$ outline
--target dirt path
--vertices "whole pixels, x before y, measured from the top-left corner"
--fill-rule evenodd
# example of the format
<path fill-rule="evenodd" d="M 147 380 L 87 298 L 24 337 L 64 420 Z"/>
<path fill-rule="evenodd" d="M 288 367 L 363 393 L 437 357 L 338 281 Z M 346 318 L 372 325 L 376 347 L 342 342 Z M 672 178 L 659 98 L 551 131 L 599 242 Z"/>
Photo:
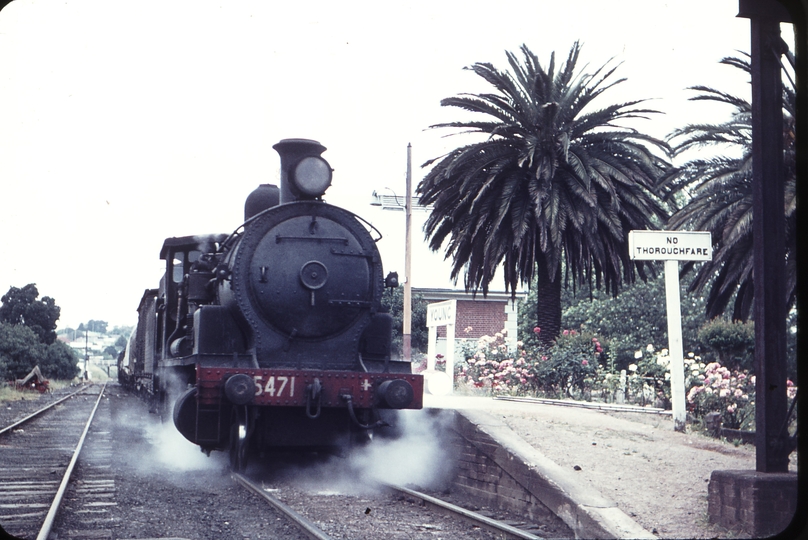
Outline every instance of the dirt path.
<path fill-rule="evenodd" d="M 479 408 L 500 416 L 510 428 L 547 457 L 562 467 L 577 470 L 581 484 L 590 486 L 615 503 L 645 529 L 664 538 L 707 538 L 735 536 L 707 522 L 707 492 L 710 475 L 714 469 L 755 469 L 755 451 L 754 446 L 726 443 L 694 433 L 676 433 L 671 418 L 639 413 L 606 413 L 594 410 L 558 406 L 517 403 L 483 398 L 454 397 L 431 400 L 435 405 L 456 408 Z M 792 470 L 796 470 L 796 454 L 792 454 Z"/>

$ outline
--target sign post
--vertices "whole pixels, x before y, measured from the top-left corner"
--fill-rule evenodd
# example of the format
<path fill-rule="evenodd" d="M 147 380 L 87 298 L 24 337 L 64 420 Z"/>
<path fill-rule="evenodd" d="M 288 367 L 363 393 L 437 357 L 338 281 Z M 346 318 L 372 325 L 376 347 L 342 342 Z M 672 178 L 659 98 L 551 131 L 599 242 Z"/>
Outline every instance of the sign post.
<path fill-rule="evenodd" d="M 446 375 L 450 383 L 446 393 L 452 393 L 454 376 L 455 321 L 457 300 L 448 300 L 427 305 L 428 344 L 427 371 L 431 377 L 435 372 L 437 332 L 438 326 L 446 326 Z M 430 381 L 427 381 L 427 386 L 431 393 Z"/>
<path fill-rule="evenodd" d="M 684 432 L 686 423 L 684 377 L 684 358 L 682 334 L 679 282 L 679 261 L 708 261 L 712 259 L 712 246 L 711 233 L 707 231 L 662 231 L 636 230 L 629 232 L 629 241 L 630 259 L 635 260 L 664 260 L 666 300 L 666 311 L 667 315 L 671 380 L 671 396 L 674 427 L 676 431 Z"/>

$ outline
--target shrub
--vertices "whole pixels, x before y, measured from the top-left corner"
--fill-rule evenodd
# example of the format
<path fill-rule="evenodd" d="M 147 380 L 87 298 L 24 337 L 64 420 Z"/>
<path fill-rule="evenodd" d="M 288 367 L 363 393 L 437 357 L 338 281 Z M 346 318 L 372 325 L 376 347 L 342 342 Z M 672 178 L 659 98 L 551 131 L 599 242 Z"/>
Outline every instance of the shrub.
<path fill-rule="evenodd" d="M 717 357 L 718 362 L 729 369 L 748 370 L 753 368 L 755 334 L 753 321 L 745 323 L 738 321 L 732 322 L 722 318 L 714 318 L 703 325 L 698 332 L 698 338 L 700 342 L 708 347 Z"/>
<path fill-rule="evenodd" d="M 755 393 L 755 375 L 750 376 L 748 371 L 731 371 L 717 362 L 713 362 L 706 365 L 703 369 L 699 366 L 693 367 L 690 374 L 693 385 L 687 393 L 688 407 L 695 416 L 703 417 L 710 412 L 721 412 L 722 426 L 735 429 L 754 429 L 755 419 L 754 399 Z"/>

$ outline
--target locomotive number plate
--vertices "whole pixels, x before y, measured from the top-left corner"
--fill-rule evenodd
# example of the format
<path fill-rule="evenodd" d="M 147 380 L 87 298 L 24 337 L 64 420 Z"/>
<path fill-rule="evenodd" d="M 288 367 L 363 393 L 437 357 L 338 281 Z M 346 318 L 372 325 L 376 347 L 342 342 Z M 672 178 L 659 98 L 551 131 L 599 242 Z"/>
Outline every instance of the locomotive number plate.
<path fill-rule="evenodd" d="M 260 396 L 266 394 L 270 397 L 274 397 L 281 398 L 286 397 L 295 398 L 295 390 L 296 376 L 268 376 L 264 385 L 264 375 L 254 375 L 253 378 L 255 382 L 256 389 L 255 396 Z"/>
<path fill-rule="evenodd" d="M 224 385 L 228 378 L 237 374 L 245 374 L 254 381 L 254 392 L 251 403 L 255 405 L 303 407 L 318 394 L 321 407 L 347 407 L 346 395 L 350 397 L 354 407 L 370 407 L 376 404 L 376 391 L 383 382 L 396 379 L 406 380 L 412 387 L 414 395 L 412 403 L 406 408 L 420 409 L 422 405 L 423 385 L 423 377 L 419 374 L 366 373 L 360 372 L 250 368 L 214 368 L 197 366 L 197 376 L 198 398 L 200 403 L 213 404 L 225 399 Z"/>

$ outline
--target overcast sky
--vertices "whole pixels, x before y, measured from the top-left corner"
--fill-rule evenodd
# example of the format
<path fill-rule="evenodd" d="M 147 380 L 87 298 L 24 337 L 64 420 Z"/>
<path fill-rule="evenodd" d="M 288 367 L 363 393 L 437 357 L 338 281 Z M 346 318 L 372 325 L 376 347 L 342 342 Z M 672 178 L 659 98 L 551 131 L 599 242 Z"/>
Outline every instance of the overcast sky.
<path fill-rule="evenodd" d="M 583 41 L 582 63 L 597 67 L 613 58 L 626 82 L 602 95 L 601 105 L 638 98 L 653 98 L 652 106 L 666 113 L 637 126 L 660 138 L 685 122 L 722 118 L 727 111 L 688 101 L 687 86 L 704 84 L 748 96 L 748 81 L 731 68 L 719 66 L 720 58 L 749 50 L 749 20 L 736 18 L 738 0 L 606 1 L 547 2 L 543 0 L 362 2 L 301 2 L 166 0 L 131 2 L 105 0 L 15 0 L 0 12 L 0 292 L 33 282 L 62 308 L 61 328 L 98 318 L 114 324 L 134 324 L 138 302 L 145 289 L 156 287 L 161 273 L 160 248 L 165 237 L 232 231 L 242 223 L 244 198 L 259 184 L 277 182 L 279 162 L 272 145 L 284 138 L 301 137 L 318 140 L 329 149 L 324 155 L 336 172 L 326 200 L 371 218 L 386 237 L 381 246 L 386 270 L 403 271 L 401 248 L 402 213 L 372 211 L 368 205 L 372 190 L 404 192 L 407 143 L 413 143 L 414 183 L 424 176 L 420 164 L 462 142 L 428 126 L 457 118 L 459 111 L 439 107 L 440 99 L 461 93 L 488 91 L 480 78 L 462 68 L 478 61 L 506 67 L 505 50 L 515 51 L 525 42 L 546 64 L 553 50 L 562 61 L 575 40 Z M 414 260 L 422 270 L 433 263 Z M 792 40 L 785 24 L 784 39 Z"/>

